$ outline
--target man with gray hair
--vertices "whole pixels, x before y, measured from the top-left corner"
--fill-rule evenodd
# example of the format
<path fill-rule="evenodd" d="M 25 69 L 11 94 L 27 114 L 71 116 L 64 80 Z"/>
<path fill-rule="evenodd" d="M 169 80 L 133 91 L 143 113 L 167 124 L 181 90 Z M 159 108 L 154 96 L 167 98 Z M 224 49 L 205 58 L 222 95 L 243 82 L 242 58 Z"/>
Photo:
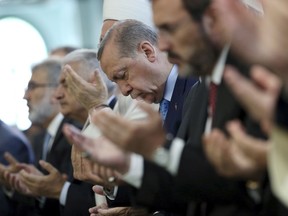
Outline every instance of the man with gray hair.
<path fill-rule="evenodd" d="M 56 208 L 52 209 L 50 208 L 40 212 L 44 215 L 51 214 L 56 215 L 60 214 L 59 210 L 60 208 L 59 201 L 65 207 L 61 214 L 66 215 L 66 209 L 71 207 L 69 203 L 69 198 L 79 197 L 73 193 L 73 189 L 78 187 L 79 184 L 73 180 L 72 176 L 73 174 L 71 160 L 71 145 L 67 144 L 70 149 L 64 152 L 53 144 L 50 148 L 50 151 L 47 155 L 47 162 L 54 156 L 54 158 L 51 164 L 41 160 L 40 164 L 44 170 L 48 171 L 48 175 L 44 175 L 35 168 L 28 168 L 32 172 L 27 172 L 27 170 L 22 170 L 19 175 L 18 184 L 13 186 L 21 192 L 36 197 L 46 197 L 44 204 L 46 204 L 48 200 L 52 200 Z M 97 80 L 103 81 L 99 74 L 104 75 L 102 79 L 105 79 L 105 74 L 103 74 L 99 68 L 97 57 L 96 59 L 97 53 L 93 50 L 76 50 L 65 57 L 62 63 L 69 64 L 86 82 L 93 82 L 95 76 L 97 76 Z M 84 124 L 88 116 L 88 113 L 86 107 L 79 103 L 73 95 L 67 90 L 65 69 L 63 69 L 60 75 L 60 81 L 58 75 L 59 84 L 54 95 L 60 104 L 60 112 L 66 117 L 73 119 L 82 124 Z M 95 87 L 99 87 L 98 102 L 102 104 L 107 101 L 107 93 L 105 84 L 98 85 L 95 83 Z M 60 160 L 66 158 L 65 153 L 69 160 L 69 171 L 64 172 L 57 167 L 64 165 Z M 90 206 L 85 208 L 85 213 L 88 213 L 87 208 L 94 204 L 94 198 L 91 188 L 90 190 L 92 199 L 86 204 Z M 61 156 L 56 154 L 52 155 L 53 149 L 61 152 Z M 79 203 L 75 203 L 71 206 L 76 206 L 80 210 L 82 205 Z M 62 123 L 58 128 L 61 135 L 62 133 Z M 54 140 L 59 140 L 59 134 Z M 113 92 L 113 87 L 108 88 Z M 61 71 L 61 63 L 58 70 Z M 107 83 L 111 82 L 106 78 Z M 65 172 L 65 175 L 60 174 Z M 66 208 L 66 204 L 69 206 Z M 28 165 L 24 166 L 27 168 Z"/>

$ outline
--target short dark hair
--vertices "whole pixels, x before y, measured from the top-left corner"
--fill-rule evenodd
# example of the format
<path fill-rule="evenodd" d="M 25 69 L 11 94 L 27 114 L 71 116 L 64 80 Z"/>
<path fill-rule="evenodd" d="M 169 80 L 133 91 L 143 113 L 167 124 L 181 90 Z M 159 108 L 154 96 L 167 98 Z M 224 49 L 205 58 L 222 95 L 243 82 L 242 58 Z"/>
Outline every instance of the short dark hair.
<path fill-rule="evenodd" d="M 201 20 L 204 13 L 208 6 L 210 5 L 211 1 L 212 0 L 182 0 L 185 8 L 189 13 L 192 18 L 197 21 Z"/>
<path fill-rule="evenodd" d="M 100 60 L 102 56 L 105 46 L 112 38 L 119 50 L 120 57 L 131 57 L 135 56 L 138 45 L 144 40 L 148 41 L 153 45 L 157 45 L 157 33 L 149 26 L 137 20 L 128 19 L 126 20 L 118 21 L 111 27 L 104 37 L 99 46 L 97 58 Z"/>

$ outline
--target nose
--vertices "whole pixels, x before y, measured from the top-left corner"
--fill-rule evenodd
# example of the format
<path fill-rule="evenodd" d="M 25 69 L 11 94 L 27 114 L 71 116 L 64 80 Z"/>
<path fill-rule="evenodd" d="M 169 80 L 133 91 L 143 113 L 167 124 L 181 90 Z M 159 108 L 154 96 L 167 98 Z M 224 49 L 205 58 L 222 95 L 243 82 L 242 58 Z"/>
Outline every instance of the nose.
<path fill-rule="evenodd" d="M 64 94 L 63 87 L 60 85 L 62 84 L 58 85 L 58 86 L 55 90 L 54 94 L 54 98 L 58 99 L 56 100 L 61 100 L 64 96 Z"/>
<path fill-rule="evenodd" d="M 23 99 L 28 100 L 28 99 L 30 96 L 29 92 L 30 92 L 27 88 L 24 93 Z"/>
<path fill-rule="evenodd" d="M 123 81 L 121 81 L 117 82 L 117 83 L 121 92 L 124 96 L 128 96 L 132 91 L 133 89 L 128 83 Z"/>

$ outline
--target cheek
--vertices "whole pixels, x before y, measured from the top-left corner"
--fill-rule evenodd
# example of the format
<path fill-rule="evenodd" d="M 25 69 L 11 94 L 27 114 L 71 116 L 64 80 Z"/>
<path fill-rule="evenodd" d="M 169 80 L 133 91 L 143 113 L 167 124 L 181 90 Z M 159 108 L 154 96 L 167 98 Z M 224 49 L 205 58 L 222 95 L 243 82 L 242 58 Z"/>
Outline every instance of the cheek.
<path fill-rule="evenodd" d="M 152 88 L 152 84 L 148 82 L 148 79 L 147 81 L 144 77 L 143 79 L 139 79 L 132 82 L 131 83 L 132 88 L 135 90 L 141 91 L 141 92 L 145 93 L 149 93 Z"/>

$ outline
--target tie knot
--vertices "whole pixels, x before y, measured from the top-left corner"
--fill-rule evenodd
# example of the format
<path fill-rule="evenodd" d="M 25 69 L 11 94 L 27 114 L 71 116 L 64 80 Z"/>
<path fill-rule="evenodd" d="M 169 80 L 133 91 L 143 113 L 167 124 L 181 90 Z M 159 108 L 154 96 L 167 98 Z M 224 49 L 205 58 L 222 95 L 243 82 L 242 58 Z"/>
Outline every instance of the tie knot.
<path fill-rule="evenodd" d="M 163 121 L 165 120 L 169 107 L 169 101 L 164 98 L 163 98 L 161 102 L 160 101 L 160 106 L 159 111 L 162 117 Z"/>

